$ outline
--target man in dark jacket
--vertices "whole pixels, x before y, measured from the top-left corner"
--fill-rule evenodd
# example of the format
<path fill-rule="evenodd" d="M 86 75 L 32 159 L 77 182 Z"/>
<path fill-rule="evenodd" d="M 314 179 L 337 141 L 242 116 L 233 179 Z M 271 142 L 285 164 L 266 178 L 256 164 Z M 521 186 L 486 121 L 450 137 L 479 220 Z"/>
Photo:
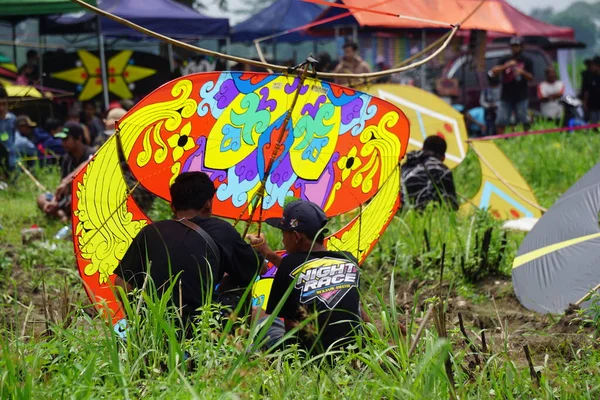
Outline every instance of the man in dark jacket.
<path fill-rule="evenodd" d="M 430 202 L 445 203 L 454 210 L 458 209 L 458 205 L 452 172 L 444 163 L 447 146 L 446 142 L 441 136 L 431 136 L 425 139 L 422 150 L 408 153 L 406 162 L 402 167 L 402 194 L 403 200 L 402 204 L 409 204 L 419 210 L 424 209 Z"/>

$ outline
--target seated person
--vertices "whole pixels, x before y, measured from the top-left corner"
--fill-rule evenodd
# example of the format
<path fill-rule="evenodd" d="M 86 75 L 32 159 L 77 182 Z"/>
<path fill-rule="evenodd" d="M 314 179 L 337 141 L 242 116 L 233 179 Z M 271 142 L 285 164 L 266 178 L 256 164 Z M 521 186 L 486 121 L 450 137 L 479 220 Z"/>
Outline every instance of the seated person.
<path fill-rule="evenodd" d="M 17 131 L 15 136 L 14 149 L 18 156 L 30 158 L 26 163 L 30 166 L 35 165 L 37 159 L 40 155 L 36 146 L 33 130 L 37 125 L 26 115 L 19 115 L 16 120 L 16 125 Z"/>
<path fill-rule="evenodd" d="M 63 147 L 66 153 L 61 162 L 61 182 L 54 194 L 46 193 L 39 196 L 37 200 L 38 206 L 45 214 L 58 217 L 63 222 L 67 222 L 70 214 L 71 200 L 71 191 L 72 181 L 80 166 L 89 160 L 94 154 L 91 148 L 87 146 L 83 143 L 83 137 L 84 133 L 81 125 L 73 122 L 67 122 L 64 126 L 63 131 L 54 136 L 62 140 Z"/>
<path fill-rule="evenodd" d="M 403 202 L 411 205 L 418 210 L 424 209 L 430 202 L 445 203 L 454 210 L 458 209 L 458 203 L 456 195 L 452 172 L 444 163 L 447 146 L 446 142 L 442 137 L 436 136 L 428 136 L 424 142 L 422 150 L 408 153 L 406 162 L 402 167 L 402 192 Z"/>
<path fill-rule="evenodd" d="M 127 112 L 125 109 L 117 107 L 110 110 L 104 120 L 104 129 L 96 138 L 94 145 L 97 148 L 101 147 L 116 131 L 116 122 L 125 116 Z"/>
<path fill-rule="evenodd" d="M 40 165 L 44 165 L 45 156 L 50 155 L 62 155 L 65 153 L 61 139 L 53 136 L 63 129 L 62 124 L 59 120 L 52 118 L 48 119 L 47 128 L 51 132 L 47 132 L 41 128 L 27 116 L 22 115 L 17 118 L 17 126 L 18 134 L 15 143 L 16 150 L 23 156 L 34 157 L 39 158 Z M 28 162 L 28 164 L 33 165 L 35 160 Z"/>
<path fill-rule="evenodd" d="M 158 221 L 143 228 L 134 239 L 115 272 L 117 276 L 115 283 L 126 291 L 142 288 L 148 272 L 159 292 L 167 289 L 175 277 L 180 273 L 181 295 L 177 286 L 173 293 L 173 300 L 178 309 L 182 310 L 182 318 L 185 325 L 196 313 L 198 308 L 212 300 L 208 297 L 213 287 L 220 282 L 219 293 L 223 292 L 223 278 L 227 274 L 227 286 L 235 288 L 246 288 L 254 282 L 263 263 L 263 259 L 240 235 L 231 224 L 221 219 L 212 217 L 213 198 L 216 190 L 214 184 L 204 172 L 187 172 L 179 175 L 170 187 L 171 203 L 174 219 Z"/>
<path fill-rule="evenodd" d="M 10 170 L 13 170 L 16 164 L 16 154 L 14 150 L 14 144 L 16 132 L 16 116 L 8 111 L 8 95 L 4 87 L 0 85 L 0 173 L 5 174 Z"/>
<path fill-rule="evenodd" d="M 39 147 L 43 151 L 44 155 L 51 156 L 61 156 L 65 154 L 65 151 L 61 139 L 55 136 L 57 133 L 61 133 L 63 130 L 63 124 L 59 119 L 53 118 L 47 118 L 44 130 L 40 128 L 34 129 L 34 134 Z"/>
<path fill-rule="evenodd" d="M 283 258 L 272 251 L 265 243 L 264 236 L 248 235 L 252 245 L 267 259 L 278 267 L 269 297 L 266 313 L 272 314 L 280 302 L 284 302 L 277 316 L 286 320 L 275 319 L 268 333 L 268 347 L 275 345 L 286 333 L 307 319 L 311 319 L 293 340 L 301 345 L 310 352 L 321 353 L 331 347 L 338 348 L 352 343 L 360 325 L 361 315 L 359 292 L 359 273 L 358 262 L 350 253 L 329 251 L 324 244 L 324 228 L 327 222 L 326 214 L 315 204 L 307 201 L 299 200 L 288 204 L 283 211 L 283 217 L 267 219 L 266 223 L 282 231 L 283 243 L 287 255 Z M 289 296 L 285 298 L 286 292 L 293 284 L 293 288 Z M 367 319 L 363 313 L 362 318 Z"/>

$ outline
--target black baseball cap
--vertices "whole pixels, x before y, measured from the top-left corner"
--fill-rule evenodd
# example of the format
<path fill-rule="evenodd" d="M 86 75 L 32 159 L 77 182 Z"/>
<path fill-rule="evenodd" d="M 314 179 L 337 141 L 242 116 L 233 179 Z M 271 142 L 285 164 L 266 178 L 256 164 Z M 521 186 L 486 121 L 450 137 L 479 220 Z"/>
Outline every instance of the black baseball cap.
<path fill-rule="evenodd" d="M 69 135 L 75 139 L 83 138 L 84 134 L 83 128 L 80 123 L 70 121 L 65 123 L 62 131 L 55 134 L 54 137 L 62 139 L 66 139 Z"/>
<path fill-rule="evenodd" d="M 314 238 L 320 233 L 324 234 L 328 231 L 323 229 L 328 222 L 327 217 L 323 210 L 315 204 L 309 201 L 301 200 L 290 202 L 284 209 L 282 218 L 268 218 L 265 222 L 269 225 L 278 229 L 286 231 L 295 231 L 306 234 Z"/>

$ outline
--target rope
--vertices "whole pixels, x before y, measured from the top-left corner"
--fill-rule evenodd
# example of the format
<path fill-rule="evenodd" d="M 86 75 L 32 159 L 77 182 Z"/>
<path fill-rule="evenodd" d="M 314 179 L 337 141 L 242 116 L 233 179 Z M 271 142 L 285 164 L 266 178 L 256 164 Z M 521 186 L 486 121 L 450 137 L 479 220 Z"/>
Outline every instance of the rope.
<path fill-rule="evenodd" d="M 549 134 L 553 133 L 570 132 L 586 130 L 600 128 L 600 124 L 588 124 L 588 125 L 572 127 L 555 128 L 543 130 L 524 132 L 519 132 L 504 134 L 497 135 L 493 135 L 477 138 L 471 138 L 468 140 L 469 142 L 482 141 L 488 141 L 492 140 L 519 137 L 532 135 Z"/>
<path fill-rule="evenodd" d="M 535 203 L 521 195 L 517 190 L 498 173 L 481 153 L 476 150 L 474 146 L 470 146 L 471 148 L 477 156 L 487 167 L 496 177 L 499 180 L 513 192 L 516 196 L 529 205 L 543 212 L 547 212 L 547 209 Z"/>
<path fill-rule="evenodd" d="M 343 5 L 345 4 L 332 3 L 328 1 L 324 0 L 303 0 L 303 1 L 316 4 L 332 7 L 345 9 L 359 11 L 363 11 L 372 13 L 380 15 L 396 17 L 397 18 L 410 20 L 427 23 L 435 25 L 446 26 L 452 26 L 452 24 L 447 22 L 421 18 L 412 16 L 407 16 L 390 12 L 374 10 L 369 8 L 353 6 Z"/>
<path fill-rule="evenodd" d="M 226 54 L 192 45 L 169 37 L 143 27 L 123 18 L 117 16 L 109 12 L 89 4 L 82 0 L 70 0 L 83 7 L 104 17 L 119 23 L 137 31 L 184 49 L 191 51 L 201 53 L 210 56 L 248 65 L 280 72 L 286 72 L 288 67 Z M 413 69 L 418 67 L 428 62 L 435 57 L 446 48 L 456 33 L 460 28 L 460 23 L 453 26 L 450 34 L 442 46 L 435 52 L 421 61 L 406 66 L 383 71 L 360 74 L 326 73 L 317 73 L 316 75 L 323 78 L 358 79 L 362 79 L 377 78 Z M 461 23 L 465 21 L 479 9 L 485 0 L 481 0 L 481 2 Z"/>

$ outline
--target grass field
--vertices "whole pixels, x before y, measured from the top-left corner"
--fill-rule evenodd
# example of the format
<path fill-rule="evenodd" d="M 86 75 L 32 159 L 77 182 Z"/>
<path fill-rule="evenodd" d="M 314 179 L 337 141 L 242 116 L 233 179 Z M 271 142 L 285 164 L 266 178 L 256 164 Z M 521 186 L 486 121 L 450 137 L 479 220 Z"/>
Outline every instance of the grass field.
<path fill-rule="evenodd" d="M 62 227 L 57 222 L 44 219 L 35 206 L 36 187 L 23 175 L 13 187 L 0 193 L 0 351 L 0 398 L 182 398 L 263 398 L 282 399 L 397 398 L 596 399 L 600 397 L 600 353 L 597 346 L 600 306 L 593 306 L 589 315 L 540 316 L 521 308 L 513 294 L 510 276 L 512 259 L 524 235 L 509 233 L 504 247 L 498 223 L 482 213 L 466 216 L 433 209 L 422 215 L 410 212 L 397 216 L 363 267 L 365 305 L 369 308 L 374 324 L 367 324 L 359 341 L 363 349 L 349 354 L 332 354 L 334 361 L 321 357 L 306 357 L 295 349 L 276 352 L 252 352 L 252 343 L 260 343 L 266 332 L 244 321 L 219 331 L 217 313 L 208 305 L 191 339 L 179 341 L 171 323 L 175 315 L 165 300 L 149 294 L 127 305 L 132 327 L 125 343 L 100 319 L 86 312 L 90 307 L 76 270 L 71 242 L 50 240 L 23 246 L 19 231 L 34 224 L 42 226 L 50 238 Z M 522 137 L 497 142 L 531 185 L 541 205 L 548 207 L 599 160 L 600 136 L 589 132 Z M 477 191 L 480 170 L 473 154 L 454 172 L 459 192 L 469 198 Z M 57 172 L 39 174 L 43 183 L 52 189 L 58 181 Z M 486 231 L 492 234 L 485 264 L 481 243 Z M 268 232 L 270 244 L 279 247 L 276 233 Z M 154 210 L 156 217 L 169 215 L 163 206 Z M 443 280 L 439 282 L 444 245 L 445 251 Z M 398 322 L 406 324 L 407 336 L 400 333 Z M 430 306 L 434 309 L 426 324 L 422 322 Z M 532 363 L 527 362 L 524 346 L 528 349 Z M 464 334 L 460 328 L 460 320 L 464 321 Z M 184 362 L 185 351 L 192 357 Z"/>

